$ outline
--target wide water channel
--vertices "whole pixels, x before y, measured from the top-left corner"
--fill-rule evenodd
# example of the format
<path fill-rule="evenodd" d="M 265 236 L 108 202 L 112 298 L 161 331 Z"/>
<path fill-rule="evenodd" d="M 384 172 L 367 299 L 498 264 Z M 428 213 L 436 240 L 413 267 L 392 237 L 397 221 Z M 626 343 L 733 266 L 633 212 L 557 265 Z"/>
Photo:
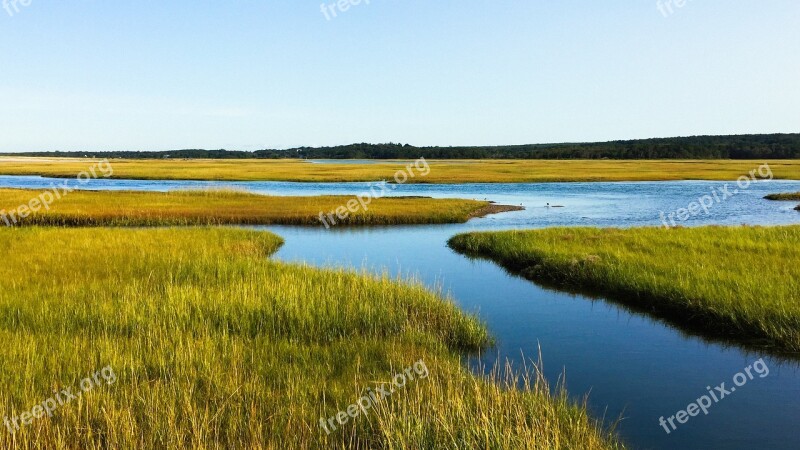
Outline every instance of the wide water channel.
<path fill-rule="evenodd" d="M 569 226 L 625 227 L 661 224 L 660 213 L 676 211 L 715 189 L 721 190 L 725 182 L 674 182 L 414 185 L 396 186 L 390 194 L 485 199 L 528 208 L 524 211 L 505 213 L 456 225 L 355 228 L 263 227 L 285 237 L 286 243 L 275 258 L 319 266 L 341 266 L 415 277 L 433 288 L 442 288 L 465 310 L 476 313 L 487 323 L 498 344 L 481 361 L 491 366 L 498 355 L 520 363 L 521 357 L 536 359 L 541 347 L 545 374 L 552 383 L 565 374 L 568 391 L 578 399 L 588 393 L 593 416 L 611 421 L 622 417 L 617 431 L 632 448 L 697 449 L 800 449 L 800 359 L 790 359 L 687 333 L 664 322 L 628 310 L 610 302 L 548 289 L 510 274 L 491 262 L 466 258 L 446 247 L 446 240 L 459 232 Z M 800 181 L 771 181 L 756 183 L 681 225 L 800 224 L 800 212 L 793 210 L 797 202 L 772 202 L 761 199 L 768 193 L 800 191 Z M 101 179 L 79 186 L 84 189 L 162 191 L 191 188 L 230 187 L 274 195 L 358 194 L 369 191 L 369 183 L 206 182 L 111 180 Z M 763 356 L 770 370 L 764 379 L 758 376 L 710 408 L 708 416 L 701 413 L 668 435 L 659 424 L 659 417 L 673 415 L 706 393 L 706 386 L 731 385 L 733 376 Z M 65 181 L 46 178 L 1 176 L 0 187 L 44 188 Z M 753 258 L 753 270 L 758 272 L 758 255 L 741 254 L 738 258 Z M 731 193 L 739 187 L 729 182 Z M 565 208 L 545 208 L 547 203 Z"/>

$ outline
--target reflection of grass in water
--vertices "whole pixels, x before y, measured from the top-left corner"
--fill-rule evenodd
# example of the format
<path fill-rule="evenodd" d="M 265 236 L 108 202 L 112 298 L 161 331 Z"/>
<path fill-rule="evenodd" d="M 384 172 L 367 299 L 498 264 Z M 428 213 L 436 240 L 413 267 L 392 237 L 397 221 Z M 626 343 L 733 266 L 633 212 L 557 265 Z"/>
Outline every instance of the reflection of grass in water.
<path fill-rule="evenodd" d="M 78 378 L 110 364 L 120 379 L 112 386 L 103 386 L 60 408 L 53 418 L 38 419 L 14 435 L 0 430 L 0 448 L 453 448 L 608 448 L 612 441 L 588 419 L 585 408 L 570 403 L 563 391 L 551 396 L 542 381 L 535 377 L 526 391 L 511 388 L 515 381 L 496 376 L 494 381 L 472 376 L 459 364 L 458 351 L 483 349 L 490 341 L 485 326 L 419 284 L 335 270 L 322 270 L 271 261 L 267 258 L 282 242 L 272 234 L 220 228 L 159 229 L 105 229 L 5 228 L 0 231 L 0 246 L 6 255 L 0 273 L 0 405 L 8 415 L 19 414 L 52 395 L 53 389 L 76 385 Z M 393 375 L 423 358 L 431 376 L 411 383 L 373 411 L 326 436 L 318 422 L 355 402 L 374 383 L 391 381 Z"/>
<path fill-rule="evenodd" d="M 717 335 L 722 334 L 741 339 L 759 339 L 781 351 L 800 352 L 800 265 L 800 226 L 767 228 L 755 227 L 713 227 L 682 229 L 643 228 L 626 230 L 582 228 L 557 228 L 542 230 L 462 234 L 451 239 L 450 245 L 461 252 L 488 257 L 530 278 L 550 281 L 562 286 L 582 287 L 651 311 L 679 323 L 683 322 L 702 327 Z"/>
<path fill-rule="evenodd" d="M 209 180 L 335 182 L 350 181 L 392 181 L 398 171 L 414 174 L 405 183 L 528 182 L 581 181 L 647 181 L 670 180 L 709 180 L 732 181 L 760 167 L 764 161 L 696 160 L 514 160 L 428 161 L 431 172 L 424 176 L 417 168 L 407 169 L 408 163 L 394 163 L 382 161 L 367 165 L 339 164 L 310 164 L 302 160 L 112 160 L 115 178 L 133 179 Z M 39 161 L 35 160 L 23 162 L 4 161 L 0 157 L 0 175 L 44 175 L 73 178 L 92 164 L 90 160 Z M 777 179 L 800 179 L 800 160 L 769 160 L 768 165 Z"/>
<path fill-rule="evenodd" d="M 243 224 L 258 225 L 280 224 L 293 225 L 322 225 L 319 216 L 320 212 L 331 213 L 355 199 L 351 196 L 286 197 L 264 196 L 233 190 L 190 190 L 165 193 L 121 191 L 74 191 L 51 204 L 49 210 L 42 208 L 27 218 L 19 220 L 19 225 L 95 226 L 100 225 L 131 226 Z M 336 224 L 353 225 L 432 224 L 467 222 L 469 218 L 493 211 L 487 210 L 490 202 L 452 199 L 408 198 L 388 198 L 372 199 L 365 210 L 359 203 L 344 221 L 335 217 Z M 42 191 L 10 189 L 0 189 L 0 210 L 12 211 L 39 195 Z"/>

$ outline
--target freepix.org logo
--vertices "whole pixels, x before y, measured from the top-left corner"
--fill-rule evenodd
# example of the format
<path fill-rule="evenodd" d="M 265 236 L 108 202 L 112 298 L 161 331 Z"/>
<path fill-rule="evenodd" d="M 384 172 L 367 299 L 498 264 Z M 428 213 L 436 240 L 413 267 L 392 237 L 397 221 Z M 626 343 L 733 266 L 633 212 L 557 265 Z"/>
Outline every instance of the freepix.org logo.
<path fill-rule="evenodd" d="M 20 12 L 21 12 L 21 7 L 26 7 L 31 6 L 32 0 L 3 0 L 2 4 L 3 8 L 8 14 L 11 17 Z"/>
<path fill-rule="evenodd" d="M 67 179 L 59 186 L 51 184 L 51 189 L 45 191 L 36 197 L 31 199 L 27 204 L 23 204 L 10 211 L 4 209 L 0 210 L 0 223 L 10 227 L 18 225 L 19 222 L 37 213 L 42 209 L 49 211 L 52 203 L 62 198 L 75 190 L 76 186 Z M 78 174 L 77 179 L 78 185 L 84 185 L 88 183 L 90 179 L 97 179 L 101 176 L 108 178 L 113 175 L 113 168 L 108 160 L 104 159 L 96 163 L 87 170 Z"/>
<path fill-rule="evenodd" d="M 337 18 L 339 14 L 349 11 L 351 7 L 363 4 L 369 5 L 371 0 L 337 0 L 330 3 L 322 3 L 320 7 L 322 13 L 328 21 Z"/>

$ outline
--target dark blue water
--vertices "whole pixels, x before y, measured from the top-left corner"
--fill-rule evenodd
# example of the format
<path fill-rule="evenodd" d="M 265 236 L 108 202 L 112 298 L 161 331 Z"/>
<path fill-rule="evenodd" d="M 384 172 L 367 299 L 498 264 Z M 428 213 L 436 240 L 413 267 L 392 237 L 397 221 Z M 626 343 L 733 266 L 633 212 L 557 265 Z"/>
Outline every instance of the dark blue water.
<path fill-rule="evenodd" d="M 800 370 L 796 362 L 755 350 L 747 350 L 734 343 L 711 341 L 684 332 L 664 323 L 601 300 L 549 290 L 509 274 L 491 262 L 471 260 L 448 249 L 445 241 L 458 232 L 574 225 L 626 227 L 661 224 L 660 214 L 675 211 L 724 184 L 715 182 L 640 182 L 630 183 L 476 184 L 448 185 L 404 185 L 395 187 L 390 195 L 426 195 L 436 197 L 479 198 L 528 207 L 525 211 L 501 214 L 459 225 L 386 227 L 360 229 L 334 228 L 266 227 L 285 238 L 286 244 L 275 257 L 320 266 L 346 266 L 413 276 L 432 287 L 440 287 L 466 310 L 478 313 L 498 340 L 497 349 L 482 359 L 491 365 L 497 353 L 519 362 L 522 354 L 535 359 L 541 347 L 546 377 L 555 382 L 564 373 L 568 390 L 577 397 L 589 392 L 589 404 L 595 416 L 612 420 L 623 417 L 617 431 L 633 448 L 696 449 L 800 449 Z M 800 212 L 794 211 L 795 202 L 772 202 L 761 199 L 767 193 L 800 191 L 800 182 L 792 181 L 759 182 L 681 224 L 799 224 Z M 276 195 L 356 194 L 368 191 L 368 183 L 221 183 L 114 180 L 93 180 L 86 188 L 114 190 L 126 189 L 162 191 L 171 189 L 226 186 Z M 668 435 L 658 423 L 660 416 L 670 417 L 707 392 L 705 386 L 732 385 L 733 376 L 763 356 L 769 368 L 769 376 L 753 379 L 726 398 Z M 33 177 L 0 177 L 0 187 L 45 187 L 56 181 Z M 544 208 L 548 202 L 565 208 Z"/>

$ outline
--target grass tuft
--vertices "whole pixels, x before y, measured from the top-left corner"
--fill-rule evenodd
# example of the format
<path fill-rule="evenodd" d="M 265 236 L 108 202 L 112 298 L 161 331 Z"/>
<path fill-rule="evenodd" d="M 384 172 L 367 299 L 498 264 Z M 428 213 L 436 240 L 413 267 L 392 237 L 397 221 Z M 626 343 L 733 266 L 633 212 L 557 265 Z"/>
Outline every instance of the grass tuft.
<path fill-rule="evenodd" d="M 800 200 L 800 192 L 795 193 L 787 193 L 771 194 L 763 197 L 768 200 L 781 201 L 796 201 Z"/>

